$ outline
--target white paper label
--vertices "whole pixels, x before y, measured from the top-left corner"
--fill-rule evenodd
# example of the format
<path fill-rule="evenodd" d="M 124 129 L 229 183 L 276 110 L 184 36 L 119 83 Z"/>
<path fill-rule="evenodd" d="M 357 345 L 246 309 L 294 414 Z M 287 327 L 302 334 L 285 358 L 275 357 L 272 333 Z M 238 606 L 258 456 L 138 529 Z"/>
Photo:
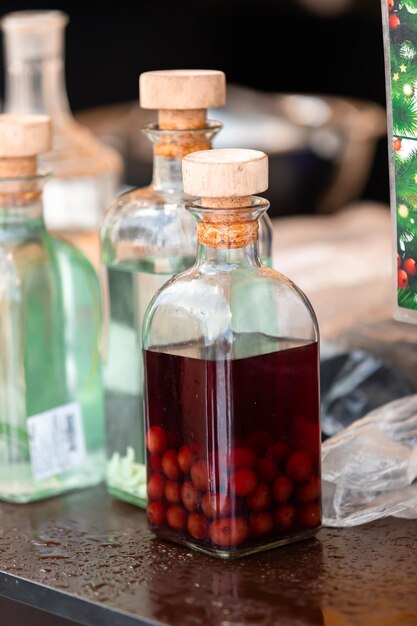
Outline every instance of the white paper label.
<path fill-rule="evenodd" d="M 44 479 L 59 474 L 77 467 L 84 462 L 86 456 L 85 441 L 81 409 L 79 403 L 71 403 L 47 411 L 28 418 L 27 423 L 32 474 L 35 479 Z"/>

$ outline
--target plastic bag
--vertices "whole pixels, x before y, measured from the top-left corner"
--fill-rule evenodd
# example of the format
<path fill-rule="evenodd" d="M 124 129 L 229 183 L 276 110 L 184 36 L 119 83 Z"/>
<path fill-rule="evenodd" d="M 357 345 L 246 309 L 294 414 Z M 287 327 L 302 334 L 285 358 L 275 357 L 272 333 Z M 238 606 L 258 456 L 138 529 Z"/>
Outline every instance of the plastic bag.
<path fill-rule="evenodd" d="M 324 443 L 322 449 L 323 509 L 323 525 L 340 527 L 358 525 L 391 515 L 406 518 L 417 518 L 417 395 L 412 395 L 389 403 L 373 411 Z"/>
<path fill-rule="evenodd" d="M 403 372 L 392 363 L 384 361 L 372 354 L 358 350 L 342 352 L 338 351 L 337 346 L 322 346 L 321 361 L 321 426 L 324 437 L 333 436 L 381 405 L 401 397 L 407 396 L 417 391 L 404 376 Z"/>

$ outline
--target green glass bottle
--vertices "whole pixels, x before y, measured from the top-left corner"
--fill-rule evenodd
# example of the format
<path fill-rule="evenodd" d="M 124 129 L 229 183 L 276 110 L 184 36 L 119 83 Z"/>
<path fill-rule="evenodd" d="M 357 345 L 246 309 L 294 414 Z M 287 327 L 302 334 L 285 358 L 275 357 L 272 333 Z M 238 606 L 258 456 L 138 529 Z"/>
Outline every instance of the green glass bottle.
<path fill-rule="evenodd" d="M 12 502 L 27 502 L 95 484 L 102 479 L 104 464 L 104 427 L 101 367 L 99 347 L 101 318 L 100 297 L 98 279 L 90 263 L 79 251 L 48 233 L 44 224 L 42 206 L 42 185 L 47 176 L 36 172 L 36 155 L 47 152 L 51 145 L 51 125 L 48 117 L 37 115 L 0 115 L 0 498 Z"/>

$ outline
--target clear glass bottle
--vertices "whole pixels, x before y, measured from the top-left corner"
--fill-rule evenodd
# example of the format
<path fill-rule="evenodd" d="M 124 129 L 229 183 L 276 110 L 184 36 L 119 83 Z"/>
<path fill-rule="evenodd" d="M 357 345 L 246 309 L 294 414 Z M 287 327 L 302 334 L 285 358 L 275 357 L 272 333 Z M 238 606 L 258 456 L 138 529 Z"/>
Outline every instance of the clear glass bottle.
<path fill-rule="evenodd" d="M 267 188 L 268 158 L 261 152 L 250 150 L 214 150 L 190 154 L 184 160 L 184 188 L 190 195 L 204 197 L 188 205 L 198 224 L 198 257 L 195 265 L 172 279 L 153 298 L 144 319 L 145 404 L 149 504 L 147 510 L 151 529 L 159 536 L 226 559 L 233 558 L 309 537 L 319 529 L 321 520 L 318 331 L 315 315 L 305 295 L 287 278 L 263 265 L 258 255 L 258 221 L 269 205 L 265 199 L 251 195 Z"/>
<path fill-rule="evenodd" d="M 149 187 L 128 192 L 116 199 L 105 216 L 101 231 L 102 259 L 107 271 L 109 323 L 104 372 L 108 462 L 107 483 L 110 494 L 142 507 L 146 507 L 146 476 L 143 428 L 143 368 L 141 356 L 137 349 L 141 342 L 143 315 L 153 295 L 172 275 L 188 268 L 195 262 L 196 238 L 195 221 L 185 209 L 186 197 L 183 190 L 181 163 L 182 157 L 191 152 L 210 148 L 213 137 L 221 128 L 221 124 L 207 120 L 206 109 L 223 105 L 225 98 L 225 78 L 223 72 L 213 71 L 183 71 L 146 72 L 140 76 L 140 98 L 142 108 L 158 109 L 158 123 L 149 124 L 142 130 L 154 144 L 153 180 Z M 270 260 L 272 232 L 270 222 L 262 220 L 263 255 Z"/>
<path fill-rule="evenodd" d="M 0 498 L 12 502 L 27 502 L 98 483 L 104 476 L 104 424 L 101 367 L 99 348 L 101 317 L 99 283 L 91 264 L 78 250 L 48 234 L 43 218 L 42 189 L 47 176 L 36 172 L 36 155 L 51 148 L 50 120 L 45 116 L 18 116 L 0 115 L 0 462 Z"/>
<path fill-rule="evenodd" d="M 37 113 L 50 115 L 53 123 L 53 149 L 41 157 L 41 165 L 55 175 L 44 186 L 44 210 L 47 227 L 54 230 L 96 230 L 105 210 L 118 191 L 122 169 L 122 159 L 113 148 L 102 145 L 90 131 L 76 122 L 71 113 L 66 93 L 64 71 L 64 31 L 69 17 L 60 11 L 21 11 L 8 14 L 1 21 L 4 38 L 5 66 L 5 112 L 11 114 Z"/>

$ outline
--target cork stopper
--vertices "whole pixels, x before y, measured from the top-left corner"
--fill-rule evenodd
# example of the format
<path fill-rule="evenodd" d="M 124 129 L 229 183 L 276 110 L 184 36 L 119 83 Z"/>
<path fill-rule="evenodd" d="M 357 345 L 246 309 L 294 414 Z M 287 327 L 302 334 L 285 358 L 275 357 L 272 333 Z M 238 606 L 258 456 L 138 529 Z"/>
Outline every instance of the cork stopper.
<path fill-rule="evenodd" d="M 188 130 L 204 128 L 206 124 L 206 112 L 207 108 L 224 106 L 226 97 L 225 73 L 215 70 L 166 70 L 164 71 L 154 71 L 142 73 L 139 78 L 140 106 L 146 109 L 159 109 L 158 120 L 160 128 L 166 130 Z"/>
<path fill-rule="evenodd" d="M 44 115 L 16 115 L 2 114 L 0 118 L 0 178 L 21 178 L 35 176 L 37 167 L 36 155 L 47 152 L 51 149 L 52 141 L 52 132 L 50 118 Z"/>
<path fill-rule="evenodd" d="M 196 152 L 184 157 L 183 164 L 184 189 L 187 194 L 201 197 L 202 199 L 223 198 L 233 208 L 236 204 L 235 198 L 249 197 L 257 193 L 265 191 L 268 187 L 268 157 L 261 151 L 246 149 L 216 149 L 216 150 Z M 213 206 L 210 200 L 207 206 Z"/>
<path fill-rule="evenodd" d="M 215 149 L 217 150 L 195 152 L 186 156 L 183 161 L 183 172 L 184 190 L 187 194 L 200 197 L 200 206 L 212 209 L 225 209 L 227 213 L 213 211 L 205 216 L 203 221 L 198 223 L 198 236 L 201 243 L 218 248 L 235 248 L 245 246 L 258 240 L 258 224 L 256 218 L 251 217 L 252 195 L 265 191 L 268 187 L 268 157 L 263 152 L 246 149 Z"/>

